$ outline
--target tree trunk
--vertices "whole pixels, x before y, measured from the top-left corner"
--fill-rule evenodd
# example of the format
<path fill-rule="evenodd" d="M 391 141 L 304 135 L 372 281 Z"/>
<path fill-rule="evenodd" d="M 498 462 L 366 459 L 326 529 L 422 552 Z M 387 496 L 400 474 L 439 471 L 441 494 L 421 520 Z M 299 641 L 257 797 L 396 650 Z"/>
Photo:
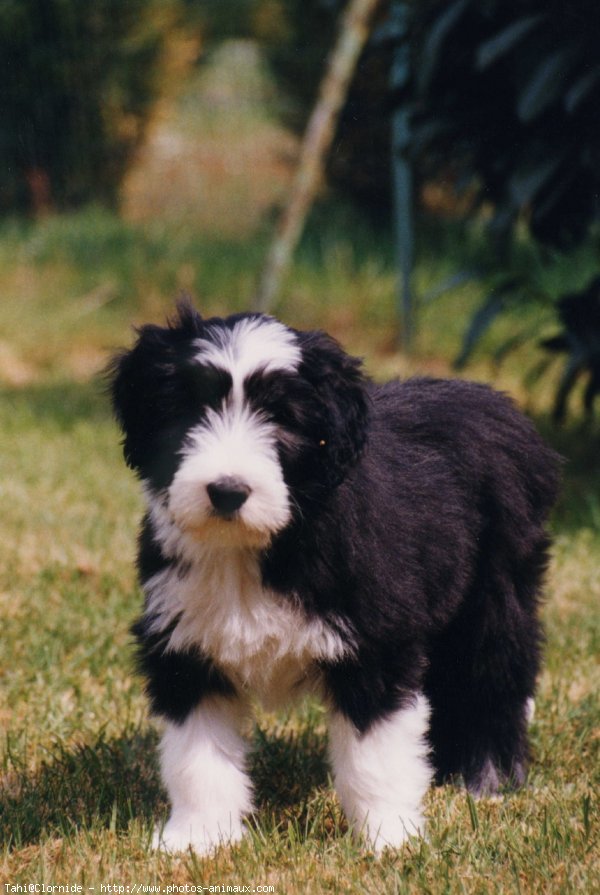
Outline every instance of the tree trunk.
<path fill-rule="evenodd" d="M 283 215 L 272 243 L 260 279 L 253 306 L 256 310 L 269 311 L 273 305 L 303 229 L 305 221 L 322 179 L 326 157 L 332 142 L 340 111 L 344 104 L 359 57 L 369 35 L 371 19 L 380 0 L 350 0 L 341 21 L 339 36 L 330 56 L 326 72 L 321 85 L 318 100 L 310 117 L 301 148 L 300 158 L 287 207 Z"/>

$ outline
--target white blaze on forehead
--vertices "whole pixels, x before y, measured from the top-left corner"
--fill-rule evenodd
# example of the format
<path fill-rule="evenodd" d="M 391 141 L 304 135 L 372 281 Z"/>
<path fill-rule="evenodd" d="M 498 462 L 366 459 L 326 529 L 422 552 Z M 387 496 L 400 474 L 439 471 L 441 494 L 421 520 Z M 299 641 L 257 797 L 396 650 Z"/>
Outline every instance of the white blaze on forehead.
<path fill-rule="evenodd" d="M 276 320 L 266 317 L 245 318 L 237 322 L 232 329 L 218 326 L 208 327 L 209 338 L 196 340 L 195 344 L 198 349 L 198 361 L 207 362 L 229 371 L 236 384 L 242 383 L 246 377 L 257 371 L 271 372 L 277 370 L 294 372 L 300 363 L 301 353 L 294 333 Z"/>
<path fill-rule="evenodd" d="M 280 530 L 289 522 L 291 513 L 288 493 L 277 453 L 275 428 L 260 411 L 250 407 L 244 400 L 244 382 L 252 373 L 278 371 L 294 373 L 300 363 L 301 352 L 293 332 L 271 317 L 241 318 L 231 328 L 214 324 L 207 328 L 207 337 L 195 340 L 198 364 L 210 364 L 229 373 L 232 378 L 232 390 L 216 409 L 208 408 L 201 423 L 188 433 L 181 463 L 168 490 L 168 508 L 172 518 L 182 532 L 195 532 L 198 538 L 226 543 L 239 543 L 265 546 L 275 532 Z M 224 477 L 239 477 L 249 488 L 248 496 L 236 515 L 235 523 L 219 521 L 215 516 L 206 486 Z"/>

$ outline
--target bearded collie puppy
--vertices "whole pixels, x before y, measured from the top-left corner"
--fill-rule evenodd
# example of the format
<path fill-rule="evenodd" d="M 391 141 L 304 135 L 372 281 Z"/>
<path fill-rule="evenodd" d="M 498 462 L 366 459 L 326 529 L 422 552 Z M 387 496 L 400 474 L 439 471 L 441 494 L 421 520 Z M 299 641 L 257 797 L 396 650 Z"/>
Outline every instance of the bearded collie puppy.
<path fill-rule="evenodd" d="M 426 378 L 375 385 L 364 376 L 360 363 L 323 332 L 300 332 L 256 312 L 203 320 L 187 302 L 166 326 L 142 326 L 132 349 L 117 356 L 111 369 L 112 395 L 127 462 L 141 480 L 147 506 L 139 540 L 138 570 L 146 605 L 134 629 L 151 709 L 165 721 L 160 751 L 162 776 L 173 810 L 155 845 L 204 853 L 243 836 L 243 819 L 253 809 L 252 786 L 246 768 L 247 747 L 241 732 L 255 698 L 271 709 L 309 692 L 319 694 L 328 710 L 330 758 L 338 796 L 351 826 L 376 851 L 423 831 L 422 800 L 430 782 L 461 778 L 472 794 L 490 794 L 524 782 L 528 755 L 527 726 L 540 658 L 541 634 L 537 611 L 549 540 L 543 528 L 557 492 L 557 459 L 507 398 L 482 385 Z"/>

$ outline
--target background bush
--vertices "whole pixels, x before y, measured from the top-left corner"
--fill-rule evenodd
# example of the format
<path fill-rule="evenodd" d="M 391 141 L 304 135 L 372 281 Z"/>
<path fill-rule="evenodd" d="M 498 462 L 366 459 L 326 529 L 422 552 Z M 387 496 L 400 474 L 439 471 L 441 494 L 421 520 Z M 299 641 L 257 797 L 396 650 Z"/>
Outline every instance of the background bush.
<path fill-rule="evenodd" d="M 597 36 L 600 32 L 600 6 L 591 0 L 572 0 L 568 4 L 555 0 L 443 0 L 423 0 L 410 4 L 410 27 L 404 39 L 409 40 L 413 55 L 412 76 L 400 101 L 412 111 L 413 129 L 410 154 L 424 177 L 447 176 L 457 188 L 470 187 L 475 207 L 485 200 L 495 208 L 494 225 L 497 232 L 508 232 L 523 213 L 535 240 L 567 250 L 584 238 L 599 209 L 600 181 L 600 58 L 597 51 Z"/>
<path fill-rule="evenodd" d="M 486 200 L 496 208 L 496 227 L 506 231 L 524 210 L 535 239 L 566 249 L 582 239 L 598 212 L 600 189 L 600 58 L 597 52 L 597 37 L 600 32 L 600 6 L 592 0 L 551 0 L 411 0 L 394 4 L 406 10 L 409 27 L 401 34 L 389 28 L 389 15 L 393 2 L 383 2 L 370 44 L 361 59 L 342 118 L 329 167 L 330 180 L 380 216 L 390 206 L 390 115 L 399 104 L 410 109 L 413 127 L 410 155 L 420 180 L 441 179 L 460 191 L 468 187 L 475 206 Z M 279 6 L 287 27 L 266 38 L 268 57 L 279 82 L 293 100 L 293 122 L 301 129 L 310 111 L 343 4 L 342 0 L 280 0 Z M 390 95 L 389 71 L 392 51 L 406 42 L 410 48 L 412 73 L 402 91 Z"/>
<path fill-rule="evenodd" d="M 154 104 L 163 85 L 166 39 L 180 11 L 180 0 L 96 0 L 92 3 L 75 0 L 4 0 L 0 6 L 0 76 L 3 84 L 0 94 L 0 211 L 33 210 L 78 206 L 93 199 L 113 206 L 123 177 L 143 139 Z"/>

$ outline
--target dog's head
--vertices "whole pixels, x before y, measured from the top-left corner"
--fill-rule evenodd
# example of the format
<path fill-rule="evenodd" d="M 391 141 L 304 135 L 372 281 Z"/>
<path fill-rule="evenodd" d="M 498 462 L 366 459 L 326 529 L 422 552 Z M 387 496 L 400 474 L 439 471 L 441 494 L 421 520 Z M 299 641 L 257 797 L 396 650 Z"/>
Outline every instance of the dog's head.
<path fill-rule="evenodd" d="M 366 386 L 358 360 L 347 355 L 332 338 L 320 332 L 299 332 L 259 313 L 203 320 L 187 303 L 179 306 L 177 317 L 165 327 L 143 326 L 133 348 L 116 356 L 110 373 L 114 410 L 123 431 L 125 461 L 139 474 L 151 496 L 161 501 L 177 528 L 205 542 L 264 546 L 298 514 L 305 514 L 338 484 L 359 456 L 365 440 L 367 407 Z"/>

